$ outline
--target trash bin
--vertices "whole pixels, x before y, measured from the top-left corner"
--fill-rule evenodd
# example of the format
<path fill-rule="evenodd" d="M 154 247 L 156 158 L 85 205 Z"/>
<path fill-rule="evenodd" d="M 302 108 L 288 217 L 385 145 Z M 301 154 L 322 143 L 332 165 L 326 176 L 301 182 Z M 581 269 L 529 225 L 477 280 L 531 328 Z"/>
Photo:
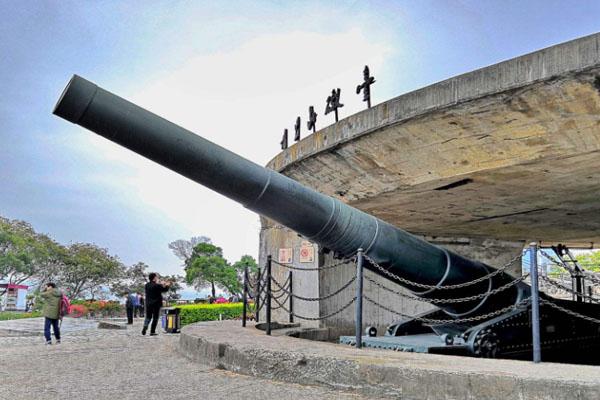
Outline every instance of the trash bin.
<path fill-rule="evenodd" d="M 163 308 L 163 314 L 161 319 L 161 323 L 163 330 L 167 333 L 179 333 L 181 327 L 180 312 L 179 308 L 168 307 L 170 308 Z"/>

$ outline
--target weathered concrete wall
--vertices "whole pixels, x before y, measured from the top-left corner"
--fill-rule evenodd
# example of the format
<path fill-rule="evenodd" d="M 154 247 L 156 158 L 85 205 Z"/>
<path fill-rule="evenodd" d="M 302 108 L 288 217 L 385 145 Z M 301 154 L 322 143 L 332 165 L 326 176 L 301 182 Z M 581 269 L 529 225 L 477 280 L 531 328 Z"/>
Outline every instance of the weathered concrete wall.
<path fill-rule="evenodd" d="M 311 263 L 300 263 L 299 251 L 303 240 L 296 232 L 277 224 L 273 224 L 264 218 L 261 218 L 263 226 L 260 233 L 259 265 L 264 269 L 269 254 L 274 260 L 278 259 L 279 248 L 294 248 L 294 253 L 292 266 L 299 268 L 314 268 L 318 266 L 318 246 L 315 244 L 315 261 Z M 293 270 L 293 291 L 304 297 L 319 297 L 319 282 L 318 271 L 301 271 Z M 319 306 L 317 302 L 294 301 L 294 312 L 299 315 L 311 318 L 319 316 Z M 286 281 L 290 270 L 272 262 L 272 275 L 280 284 Z M 272 310 L 272 319 L 281 322 L 287 322 L 289 315 L 282 309 Z M 303 325 L 315 327 L 319 325 L 317 321 L 302 321 Z M 263 307 L 259 317 L 261 321 L 265 321 L 265 308 Z M 272 290 L 278 290 L 273 284 Z M 289 307 L 288 302 L 284 306 Z M 282 300 L 287 297 L 283 295 Z M 273 307 L 277 306 L 274 302 Z"/>
<path fill-rule="evenodd" d="M 364 280 L 363 292 L 375 301 L 402 313 L 414 315 L 434 308 L 426 303 L 414 301 L 400 297 L 382 289 L 367 280 Z M 320 297 L 324 296 L 335 291 L 356 275 L 356 265 L 352 263 L 337 268 L 320 271 Z M 364 301 L 363 306 L 363 329 L 367 326 L 375 326 L 380 334 L 384 334 L 386 327 L 395 321 L 400 320 L 398 316 Z M 340 329 L 338 334 L 353 334 L 355 327 L 355 306 L 354 304 L 337 315 L 322 322 L 320 326 Z M 339 309 L 348 303 L 355 295 L 355 283 L 349 288 L 336 296 L 320 302 L 321 315 L 327 315 Z M 379 283 L 393 289 L 408 293 L 405 289 L 368 270 L 364 270 L 364 274 Z M 333 259 L 329 253 L 323 256 L 325 266 L 330 265 L 340 261 Z"/>
<path fill-rule="evenodd" d="M 496 238 L 511 241 L 523 240 L 585 242 L 600 242 L 600 204 L 596 200 L 600 185 L 600 53 L 600 34 L 595 34 L 458 76 L 400 96 L 348 117 L 309 136 L 277 155 L 268 165 L 305 185 L 332 196 L 415 234 L 458 237 Z"/>
<path fill-rule="evenodd" d="M 323 267 L 322 271 L 293 271 L 293 292 L 304 297 L 324 297 L 338 290 L 356 275 L 356 264 L 350 263 L 333 268 L 326 268 L 341 261 L 332 257 L 332 253 L 326 254 L 320 253 L 315 243 L 315 259 L 313 263 L 300 263 L 299 251 L 304 240 L 295 232 L 276 224 L 266 219 L 262 219 L 260 260 L 261 266 L 265 266 L 267 254 L 271 254 L 276 260 L 280 248 L 293 248 L 294 254 L 292 266 L 299 268 L 308 268 Z M 424 239 L 469 258 L 483 262 L 491 266 L 500 267 L 521 253 L 524 245 L 522 242 L 509 242 L 490 239 L 470 238 L 424 237 Z M 414 315 L 433 309 L 429 304 L 404 298 L 388 292 L 365 279 L 364 292 L 373 300 L 401 313 Z M 326 316 L 344 307 L 355 295 L 355 283 L 341 293 L 328 299 L 316 302 L 308 302 L 294 299 L 294 313 L 311 318 Z M 324 327 L 332 329 L 333 336 L 354 333 L 355 309 L 354 303 L 335 316 L 319 321 L 295 320 L 305 326 Z M 396 314 L 384 310 L 366 301 L 363 304 L 363 328 L 367 326 L 375 326 L 382 334 L 388 326 L 400 319 Z M 407 290 L 366 269 L 364 274 L 380 284 L 408 294 Z M 273 275 L 278 282 L 283 282 L 288 278 L 289 269 L 274 264 L 272 268 Z M 272 315 L 274 320 L 287 323 L 289 315 L 283 309 L 275 309 Z M 517 262 L 509 272 L 518 277 L 521 273 L 521 263 Z M 264 309 L 259 318 L 264 321 Z"/>
<path fill-rule="evenodd" d="M 488 238 L 459 238 L 437 237 L 424 236 L 423 239 L 431 243 L 445 248 L 465 257 L 482 262 L 493 267 L 500 268 L 515 258 L 522 254 L 525 245 L 525 241 L 507 241 Z M 522 272 L 521 264 L 520 260 L 516 260 L 506 271 L 516 277 L 521 276 Z"/>

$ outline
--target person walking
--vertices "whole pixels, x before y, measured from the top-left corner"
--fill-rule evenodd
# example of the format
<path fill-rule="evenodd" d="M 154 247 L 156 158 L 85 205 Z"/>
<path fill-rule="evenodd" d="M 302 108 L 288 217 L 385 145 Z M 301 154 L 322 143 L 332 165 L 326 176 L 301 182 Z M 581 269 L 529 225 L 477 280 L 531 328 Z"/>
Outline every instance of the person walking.
<path fill-rule="evenodd" d="M 133 296 L 133 317 L 136 318 L 138 317 L 138 312 L 140 311 L 139 302 L 139 294 L 136 292 L 132 294 Z M 141 317 L 142 315 L 140 312 L 139 316 Z"/>
<path fill-rule="evenodd" d="M 127 320 L 127 324 L 133 324 L 133 317 L 135 305 L 135 295 L 131 293 L 128 293 L 125 304 L 126 308 Z"/>
<path fill-rule="evenodd" d="M 150 326 L 150 336 L 156 336 L 156 328 L 163 299 L 162 297 L 162 293 L 168 291 L 170 284 L 170 282 L 163 283 L 159 281 L 158 275 L 155 273 L 150 273 L 148 277 L 149 281 L 145 286 L 145 306 L 146 316 L 144 322 L 144 326 L 142 331 L 142 335 L 146 335 L 149 324 Z"/>
<path fill-rule="evenodd" d="M 42 313 L 45 319 L 44 330 L 44 334 L 47 346 L 52 344 L 50 329 L 52 327 L 56 340 L 56 344 L 60 344 L 61 340 L 59 324 L 59 307 L 62 294 L 56 287 L 55 283 L 50 282 L 46 284 L 45 290 L 40 294 L 44 302 Z"/>
<path fill-rule="evenodd" d="M 143 295 L 141 294 L 139 294 L 139 316 L 142 317 L 144 316 L 145 300 Z"/>

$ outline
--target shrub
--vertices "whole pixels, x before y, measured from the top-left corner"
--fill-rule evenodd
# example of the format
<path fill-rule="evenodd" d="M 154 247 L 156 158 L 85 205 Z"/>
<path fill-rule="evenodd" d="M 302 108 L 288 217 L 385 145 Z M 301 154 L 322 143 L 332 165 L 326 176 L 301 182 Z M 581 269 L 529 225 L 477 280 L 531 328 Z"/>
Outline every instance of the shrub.
<path fill-rule="evenodd" d="M 69 315 L 70 316 L 74 318 L 79 318 L 87 315 L 89 311 L 87 307 L 83 304 L 72 304 L 71 307 L 71 311 Z"/>
<path fill-rule="evenodd" d="M 76 306 L 76 313 L 71 316 L 80 317 L 89 314 L 93 317 L 102 316 L 116 316 L 122 314 L 124 307 L 115 301 L 93 300 L 74 300 L 70 302 L 73 308 Z"/>
<path fill-rule="evenodd" d="M 182 326 L 201 321 L 212 321 L 219 320 L 219 316 L 221 315 L 223 319 L 236 319 L 242 317 L 243 307 L 243 303 L 226 303 L 224 304 L 202 304 L 186 305 L 176 306 L 181 310 L 180 313 Z"/>
<path fill-rule="evenodd" d="M 40 317 L 42 312 L 36 311 L 33 312 L 27 312 L 29 313 L 21 312 L 0 312 L 0 321 L 7 320 L 21 319 L 28 318 Z"/>

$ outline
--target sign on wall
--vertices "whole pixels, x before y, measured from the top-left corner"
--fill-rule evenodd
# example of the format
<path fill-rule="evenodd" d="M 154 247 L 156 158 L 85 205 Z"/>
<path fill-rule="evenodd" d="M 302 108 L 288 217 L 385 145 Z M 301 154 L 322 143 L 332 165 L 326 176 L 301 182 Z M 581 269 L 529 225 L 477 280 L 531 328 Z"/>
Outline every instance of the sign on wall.
<path fill-rule="evenodd" d="M 293 261 L 293 249 L 291 248 L 281 248 L 279 249 L 279 253 L 278 262 L 281 264 L 291 264 Z"/>
<path fill-rule="evenodd" d="M 303 241 L 300 250 L 299 255 L 300 253 L 300 262 L 303 263 L 310 263 L 314 262 L 314 248 L 311 242 Z"/>

